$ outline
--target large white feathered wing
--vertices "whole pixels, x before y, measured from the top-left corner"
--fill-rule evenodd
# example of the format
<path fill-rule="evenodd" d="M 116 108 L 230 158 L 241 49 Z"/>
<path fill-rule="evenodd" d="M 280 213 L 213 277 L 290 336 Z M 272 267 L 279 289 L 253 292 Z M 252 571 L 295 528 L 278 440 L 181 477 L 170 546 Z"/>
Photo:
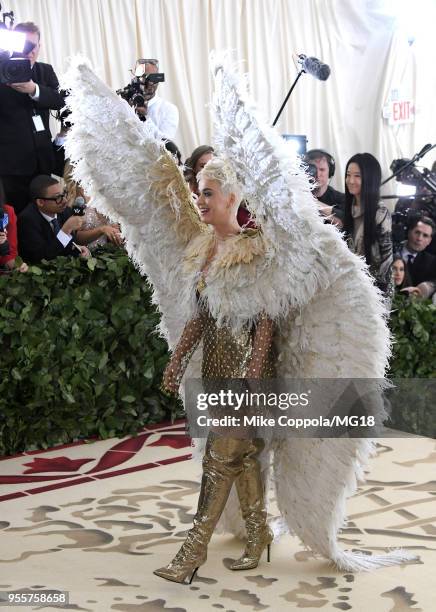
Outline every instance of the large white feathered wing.
<path fill-rule="evenodd" d="M 225 58 L 214 59 L 215 90 L 214 109 L 216 147 L 234 165 L 250 208 L 255 215 L 270 246 L 268 274 L 257 280 L 253 293 L 269 292 L 270 316 L 281 314 L 286 323 L 280 328 L 278 375 L 283 378 L 384 378 L 390 352 L 390 340 L 382 298 L 369 276 L 364 262 L 349 251 L 336 228 L 324 224 L 318 214 L 308 179 L 298 160 L 286 144 L 259 116 L 237 75 Z M 356 491 L 358 479 L 363 478 L 363 469 L 375 445 L 369 439 L 306 439 L 288 438 L 275 443 L 273 464 L 276 493 L 279 509 L 289 528 L 313 551 L 331 559 L 344 571 L 362 570 L 398 563 L 413 557 L 404 551 L 393 551 L 382 556 L 345 552 L 337 544 L 338 531 L 346 524 L 345 498 Z M 221 521 L 222 528 L 241 534 L 240 514 L 233 496 Z"/>
<path fill-rule="evenodd" d="M 187 244 L 202 228 L 188 188 L 180 170 L 160 139 L 156 137 L 150 124 L 139 121 L 132 108 L 112 91 L 98 78 L 81 58 L 73 60 L 63 85 L 70 90 L 68 104 L 72 112 L 71 119 L 73 124 L 66 143 L 66 153 L 74 165 L 74 176 L 84 187 L 96 208 L 111 219 L 121 224 L 128 254 L 153 285 L 154 299 L 162 313 L 161 329 L 167 337 L 170 346 L 174 346 L 189 315 L 190 296 L 182 297 L 187 289 L 182 272 L 184 250 Z"/>

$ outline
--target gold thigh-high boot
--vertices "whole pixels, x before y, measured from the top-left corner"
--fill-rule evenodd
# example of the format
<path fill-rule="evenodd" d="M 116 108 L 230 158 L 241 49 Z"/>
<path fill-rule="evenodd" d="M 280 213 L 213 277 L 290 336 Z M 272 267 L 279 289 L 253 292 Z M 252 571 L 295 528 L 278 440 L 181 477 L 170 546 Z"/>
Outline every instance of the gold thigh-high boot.
<path fill-rule="evenodd" d="M 263 551 L 267 546 L 268 552 L 268 562 L 270 558 L 270 546 L 274 536 L 266 521 L 267 517 L 264 489 L 258 457 L 264 447 L 264 441 L 260 439 L 250 440 L 251 444 L 243 460 L 243 471 L 236 481 L 236 486 L 243 518 L 245 522 L 247 537 L 246 547 L 242 556 L 229 567 L 233 570 L 239 570 L 252 569 L 257 567 Z"/>
<path fill-rule="evenodd" d="M 200 493 L 197 510 L 193 523 L 193 527 L 189 530 L 185 541 L 180 549 L 168 566 L 154 571 L 156 575 L 171 581 L 182 583 L 188 578 L 191 583 L 199 566 L 205 563 L 207 556 L 207 547 L 213 532 L 227 501 L 233 483 L 242 471 L 242 461 L 250 444 L 250 440 L 229 438 L 210 433 L 207 441 L 205 453 L 203 460 L 203 472 Z"/>

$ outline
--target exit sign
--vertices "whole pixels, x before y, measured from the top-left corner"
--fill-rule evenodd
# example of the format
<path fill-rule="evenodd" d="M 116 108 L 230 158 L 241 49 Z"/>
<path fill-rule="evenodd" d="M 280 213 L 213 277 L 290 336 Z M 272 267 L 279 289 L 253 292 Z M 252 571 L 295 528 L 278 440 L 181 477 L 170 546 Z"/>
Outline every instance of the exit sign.
<path fill-rule="evenodd" d="M 387 119 L 390 125 L 394 125 L 405 124 L 414 122 L 415 110 L 413 100 L 405 99 L 391 99 L 383 108 L 383 117 Z"/>

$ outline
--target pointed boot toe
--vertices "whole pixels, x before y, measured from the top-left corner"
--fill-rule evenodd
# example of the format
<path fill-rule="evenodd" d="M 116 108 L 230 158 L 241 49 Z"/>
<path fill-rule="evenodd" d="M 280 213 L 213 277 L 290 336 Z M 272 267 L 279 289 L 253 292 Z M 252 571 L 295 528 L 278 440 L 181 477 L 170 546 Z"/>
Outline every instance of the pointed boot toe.
<path fill-rule="evenodd" d="M 168 567 L 164 567 L 154 570 L 153 574 L 164 579 L 174 582 L 184 584 L 191 584 L 197 572 L 198 567 L 188 569 L 184 568 L 171 568 L 169 565 Z"/>

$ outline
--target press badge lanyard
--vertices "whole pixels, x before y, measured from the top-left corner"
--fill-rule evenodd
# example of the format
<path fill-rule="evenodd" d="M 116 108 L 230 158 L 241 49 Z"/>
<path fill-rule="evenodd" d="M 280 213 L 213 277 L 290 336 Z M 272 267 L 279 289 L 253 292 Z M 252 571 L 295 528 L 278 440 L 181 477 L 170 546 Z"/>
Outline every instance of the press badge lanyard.
<path fill-rule="evenodd" d="M 40 115 L 36 113 L 35 108 L 33 111 L 34 113 L 32 117 L 32 119 L 34 126 L 36 132 L 40 132 L 45 131 L 45 127 L 43 123 L 42 119 Z"/>

